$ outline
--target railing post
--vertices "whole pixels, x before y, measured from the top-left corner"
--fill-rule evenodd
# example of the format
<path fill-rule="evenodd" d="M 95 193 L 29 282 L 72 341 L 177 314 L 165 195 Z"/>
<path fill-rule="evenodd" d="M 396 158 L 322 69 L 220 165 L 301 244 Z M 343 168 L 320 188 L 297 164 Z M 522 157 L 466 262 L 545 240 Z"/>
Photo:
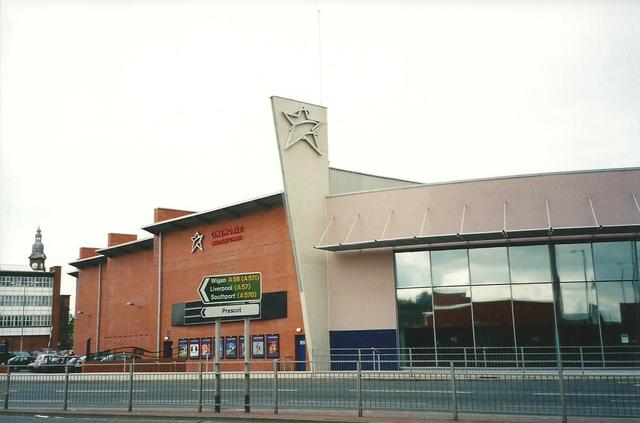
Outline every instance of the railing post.
<path fill-rule="evenodd" d="M 563 371 L 563 367 L 561 364 L 558 368 L 559 389 L 560 393 L 561 411 L 562 423 L 567 423 L 567 418 L 566 401 L 564 383 Z"/>
<path fill-rule="evenodd" d="M 362 417 L 363 415 L 362 402 L 362 365 L 361 361 L 357 361 L 357 401 L 358 417 Z"/>
<path fill-rule="evenodd" d="M 278 394 L 278 359 L 274 359 L 273 366 L 273 402 L 274 414 L 278 414 L 278 405 L 279 401 Z"/>
<path fill-rule="evenodd" d="M 198 379 L 199 383 L 198 394 L 198 412 L 202 412 L 203 400 L 203 369 L 202 362 L 198 362 Z"/>
<path fill-rule="evenodd" d="M 452 420 L 457 421 L 458 419 L 457 393 L 456 380 L 455 370 L 455 366 L 453 361 L 451 361 L 450 364 L 451 388 L 452 413 Z"/>
<path fill-rule="evenodd" d="M 4 400 L 4 409 L 7 410 L 9 406 L 10 391 L 10 387 L 11 383 L 10 384 L 11 374 L 11 366 L 7 366 L 6 381 L 5 393 Z"/>
<path fill-rule="evenodd" d="M 65 371 L 64 382 L 65 382 L 64 389 L 63 411 L 67 411 L 68 407 L 69 377 L 69 372 L 68 363 L 66 363 L 65 366 Z"/>
<path fill-rule="evenodd" d="M 133 393 L 134 371 L 134 364 L 132 363 L 130 364 L 129 379 L 128 400 L 128 412 L 132 412 L 133 398 Z"/>
<path fill-rule="evenodd" d="M 523 376 L 526 372 L 525 357 L 524 352 L 524 348 L 522 347 L 520 347 L 521 353 L 522 362 L 522 366 Z"/>
<path fill-rule="evenodd" d="M 467 365 L 467 348 L 465 347 L 463 347 L 464 357 L 464 366 L 466 369 Z"/>
<path fill-rule="evenodd" d="M 220 362 L 216 360 L 215 365 L 215 386 L 214 407 L 214 411 L 219 414 L 221 410 L 221 395 L 220 397 L 221 389 L 221 383 L 220 366 Z M 217 350 L 215 354 L 220 354 Z M 246 349 L 246 344 L 245 347 Z M 246 350 L 245 353 L 246 355 Z"/>
<path fill-rule="evenodd" d="M 580 358 L 582 373 L 584 376 L 585 367 L 584 363 L 583 348 L 581 345 L 579 348 L 580 356 Z"/>
<path fill-rule="evenodd" d="M 413 359 L 412 348 L 409 348 L 409 365 L 411 373 L 412 373 L 413 369 Z"/>
<path fill-rule="evenodd" d="M 483 349 L 483 355 L 484 367 L 487 368 L 486 350 L 484 347 Z"/>
<path fill-rule="evenodd" d="M 249 362 L 245 360 L 244 367 L 244 413 L 250 413 L 250 369 Z"/>
<path fill-rule="evenodd" d="M 250 413 L 250 393 L 251 395 L 250 386 L 250 355 L 245 353 L 244 364 L 244 379 L 245 383 L 244 405 L 245 403 L 244 410 L 245 413 Z M 249 317 L 244 317 L 244 337 L 246 345 L 250 345 L 249 341 L 250 339 L 250 321 Z"/>

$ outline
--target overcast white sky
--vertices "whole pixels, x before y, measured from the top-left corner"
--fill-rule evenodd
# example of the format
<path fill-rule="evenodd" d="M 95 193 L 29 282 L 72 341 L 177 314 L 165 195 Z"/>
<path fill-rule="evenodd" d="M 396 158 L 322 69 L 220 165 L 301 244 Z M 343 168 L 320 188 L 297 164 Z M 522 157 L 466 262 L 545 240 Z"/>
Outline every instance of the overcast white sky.
<path fill-rule="evenodd" d="M 138 229 L 152 221 L 155 206 L 201 211 L 282 190 L 269 96 L 278 95 L 328 106 L 330 165 L 346 169 L 425 182 L 519 174 L 640 165 L 640 1 L 458 1 L 454 2 L 280 1 L 61 1 L 0 0 L 0 264 L 27 264 L 37 225 L 41 225 L 48 266 L 65 264 L 75 259 L 81 246 L 105 247 L 107 232 L 144 233 Z M 74 278 L 66 277 L 62 292 L 74 293 Z"/>

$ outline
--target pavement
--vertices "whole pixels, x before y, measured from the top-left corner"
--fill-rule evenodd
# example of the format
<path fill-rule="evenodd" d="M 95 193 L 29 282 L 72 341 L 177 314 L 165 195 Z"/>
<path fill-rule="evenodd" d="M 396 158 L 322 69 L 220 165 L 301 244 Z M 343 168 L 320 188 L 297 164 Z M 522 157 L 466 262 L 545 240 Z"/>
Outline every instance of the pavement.
<path fill-rule="evenodd" d="M 241 410 L 226 410 L 216 414 L 211 410 L 206 410 L 200 413 L 186 410 L 173 410 L 141 409 L 128 412 L 124 410 L 102 409 L 85 409 L 62 411 L 58 409 L 21 409 L 19 410 L 0 410 L 0 421 L 3 421 L 3 416 L 32 416 L 36 415 L 43 418 L 50 417 L 101 419 L 108 421 L 124 421 L 149 420 L 162 422 L 169 421 L 192 421 L 196 422 L 215 421 L 246 423 L 254 422 L 285 423 L 299 422 L 310 423 L 411 423 L 416 422 L 443 423 L 453 421 L 451 413 L 411 412 L 387 411 L 364 411 L 363 416 L 358 418 L 356 411 L 338 410 L 281 410 L 278 414 L 274 414 L 272 410 L 255 410 L 250 413 L 245 413 Z M 479 415 L 475 414 L 459 414 L 458 421 L 470 423 L 549 423 L 562 422 L 561 417 L 557 416 Z M 619 423 L 640 422 L 640 419 L 630 418 L 575 417 L 568 417 L 568 423 Z"/>

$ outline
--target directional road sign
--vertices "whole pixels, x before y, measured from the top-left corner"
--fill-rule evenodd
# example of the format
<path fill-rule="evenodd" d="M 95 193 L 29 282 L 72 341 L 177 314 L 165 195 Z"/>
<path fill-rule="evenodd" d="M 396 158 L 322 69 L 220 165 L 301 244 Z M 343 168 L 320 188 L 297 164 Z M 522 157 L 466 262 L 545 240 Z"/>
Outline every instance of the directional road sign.
<path fill-rule="evenodd" d="M 256 272 L 252 273 L 234 274 L 223 275 L 205 276 L 200 284 L 198 292 L 204 304 L 209 304 L 250 303 L 260 303 L 262 295 L 261 273 Z"/>

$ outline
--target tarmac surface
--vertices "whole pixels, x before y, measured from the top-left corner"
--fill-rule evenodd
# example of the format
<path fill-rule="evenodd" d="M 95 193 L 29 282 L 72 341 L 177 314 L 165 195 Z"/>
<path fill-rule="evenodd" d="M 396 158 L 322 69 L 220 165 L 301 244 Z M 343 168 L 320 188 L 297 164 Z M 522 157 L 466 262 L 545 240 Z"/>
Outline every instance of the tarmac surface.
<path fill-rule="evenodd" d="M 22 423 L 39 422 L 47 420 L 70 423 L 110 421 L 143 423 L 160 422 L 195 422 L 236 423 L 247 422 L 290 423 L 294 422 L 315 423 L 337 422 L 350 423 L 399 423 L 420 422 L 441 423 L 453 421 L 451 413 L 443 413 L 372 411 L 365 411 L 362 417 L 358 417 L 356 412 L 316 410 L 303 411 L 283 410 L 276 414 L 271 411 L 261 410 L 245 413 L 241 410 L 228 410 L 218 413 L 208 410 L 201 413 L 182 410 L 138 410 L 131 412 L 105 409 L 75 410 L 62 411 L 54 409 L 36 409 L 30 410 L 23 409 L 19 410 L 0 410 L 0 423 Z M 562 422 L 561 417 L 557 416 L 478 415 L 474 414 L 459 414 L 457 421 L 471 423 L 541 423 Z M 638 418 L 569 417 L 567 422 L 580 423 L 617 423 L 640 422 Z"/>

